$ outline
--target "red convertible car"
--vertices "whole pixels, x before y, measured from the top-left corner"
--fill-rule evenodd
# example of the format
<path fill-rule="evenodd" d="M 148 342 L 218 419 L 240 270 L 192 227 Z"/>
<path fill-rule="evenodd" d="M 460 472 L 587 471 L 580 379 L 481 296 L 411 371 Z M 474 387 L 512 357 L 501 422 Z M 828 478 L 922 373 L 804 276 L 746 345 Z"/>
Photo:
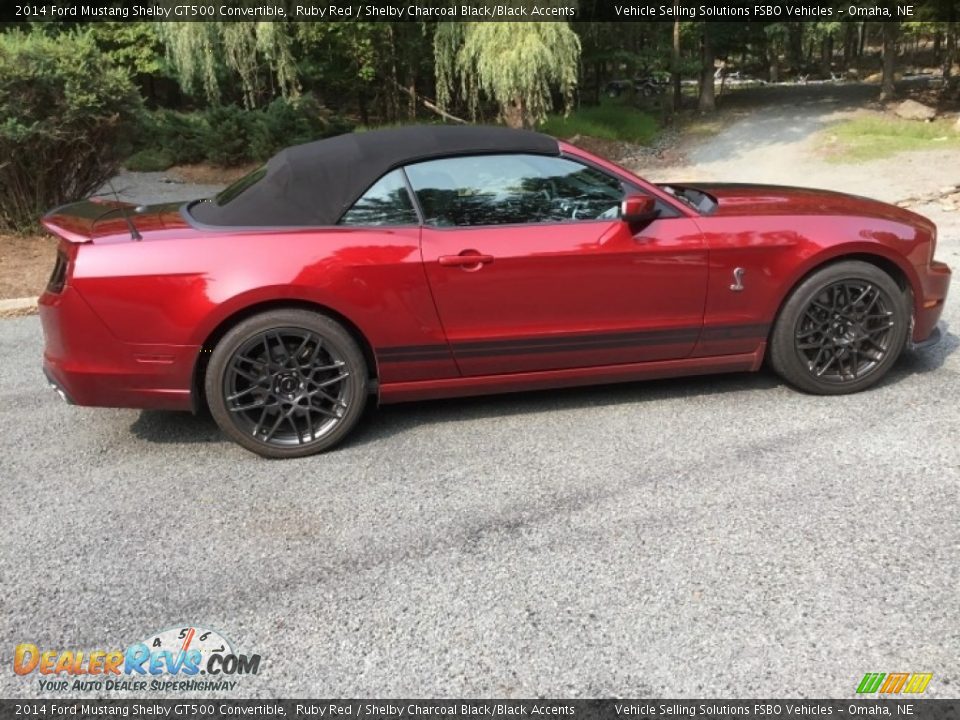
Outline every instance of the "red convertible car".
<path fill-rule="evenodd" d="M 212 199 L 177 205 L 142 206 L 91 200 L 60 207 L 42 219 L 46 228 L 61 239 L 55 269 L 39 304 L 45 336 L 44 370 L 51 383 L 68 402 L 84 405 L 190 410 L 207 406 L 224 433 L 244 447 L 268 457 L 302 456 L 332 447 L 354 428 L 371 394 L 381 403 L 707 373 L 757 370 L 765 359 L 787 382 L 806 392 L 833 395 L 861 390 L 881 380 L 904 348 L 936 342 L 951 270 L 935 260 L 936 226 L 908 210 L 861 197 L 801 188 L 720 184 L 652 184 L 607 161 L 542 134 L 498 128 L 433 126 L 350 134 L 290 148 Z"/>

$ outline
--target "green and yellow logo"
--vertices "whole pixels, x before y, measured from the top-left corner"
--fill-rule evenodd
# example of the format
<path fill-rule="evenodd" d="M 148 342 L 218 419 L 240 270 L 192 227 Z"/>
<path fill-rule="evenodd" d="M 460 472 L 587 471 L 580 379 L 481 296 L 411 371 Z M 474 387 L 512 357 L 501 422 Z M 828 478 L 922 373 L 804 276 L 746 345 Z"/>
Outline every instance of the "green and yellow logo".
<path fill-rule="evenodd" d="M 856 690 L 857 694 L 871 694 L 875 693 L 886 694 L 919 694 L 924 692 L 933 677 L 933 673 L 866 673 Z"/>

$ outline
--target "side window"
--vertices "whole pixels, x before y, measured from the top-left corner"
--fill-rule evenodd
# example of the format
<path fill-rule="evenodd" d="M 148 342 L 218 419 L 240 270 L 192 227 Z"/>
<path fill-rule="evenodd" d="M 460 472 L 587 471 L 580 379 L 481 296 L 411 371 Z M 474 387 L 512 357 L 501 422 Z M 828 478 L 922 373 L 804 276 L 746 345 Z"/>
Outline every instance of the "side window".
<path fill-rule="evenodd" d="M 617 218 L 624 190 L 620 181 L 597 170 L 564 158 L 517 154 L 470 156 L 444 159 L 413 164 L 406 167 L 407 174 L 424 214 L 425 223 L 436 226 L 463 226 L 549 223 Z"/>
<path fill-rule="evenodd" d="M 419 221 L 400 170 L 395 170 L 385 175 L 366 191 L 344 214 L 339 221 L 338 225 L 362 226 L 417 225 Z"/>

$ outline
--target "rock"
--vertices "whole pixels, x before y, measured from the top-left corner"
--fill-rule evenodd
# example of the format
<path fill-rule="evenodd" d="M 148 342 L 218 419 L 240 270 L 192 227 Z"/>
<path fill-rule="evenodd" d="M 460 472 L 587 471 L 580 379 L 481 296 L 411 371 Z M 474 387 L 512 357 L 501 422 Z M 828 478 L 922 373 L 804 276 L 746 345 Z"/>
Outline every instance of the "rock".
<path fill-rule="evenodd" d="M 913 100 L 906 100 L 898 104 L 894 109 L 894 113 L 899 117 L 910 120 L 921 120 L 926 121 L 934 119 L 936 115 L 935 109 Z"/>

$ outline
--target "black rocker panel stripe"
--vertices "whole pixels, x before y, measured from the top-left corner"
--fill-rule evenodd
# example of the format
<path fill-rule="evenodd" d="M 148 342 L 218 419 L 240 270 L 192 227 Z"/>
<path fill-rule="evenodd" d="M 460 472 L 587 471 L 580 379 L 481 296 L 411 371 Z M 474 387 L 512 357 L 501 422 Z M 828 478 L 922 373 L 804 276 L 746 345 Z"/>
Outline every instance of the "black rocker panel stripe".
<path fill-rule="evenodd" d="M 539 337 L 520 339 L 454 343 L 450 346 L 440 344 L 403 346 L 380 348 L 377 353 L 382 362 L 407 362 L 437 360 L 448 357 L 451 349 L 456 357 L 481 357 L 569 352 L 588 350 L 688 342 L 697 340 L 708 341 L 765 337 L 769 328 L 768 324 L 745 324 L 696 328 L 683 328 L 662 330 L 570 335 L 559 337 Z"/>

